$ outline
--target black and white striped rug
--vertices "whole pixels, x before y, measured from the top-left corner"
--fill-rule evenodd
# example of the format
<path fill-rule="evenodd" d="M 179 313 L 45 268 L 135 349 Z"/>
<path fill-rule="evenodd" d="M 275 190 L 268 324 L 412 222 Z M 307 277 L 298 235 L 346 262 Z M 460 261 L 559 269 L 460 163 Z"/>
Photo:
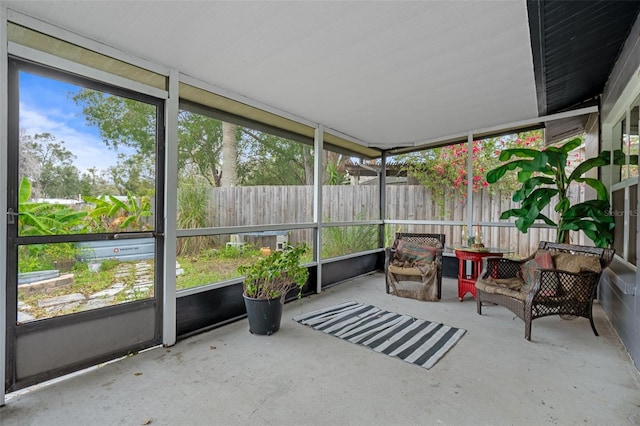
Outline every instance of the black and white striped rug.
<path fill-rule="evenodd" d="M 374 306 L 350 301 L 338 305 L 299 315 L 293 318 L 297 322 L 354 343 L 370 347 L 374 351 L 397 357 L 405 361 L 429 369 L 439 361 L 460 339 L 467 330 L 452 327 L 441 324 L 382 310 Z"/>

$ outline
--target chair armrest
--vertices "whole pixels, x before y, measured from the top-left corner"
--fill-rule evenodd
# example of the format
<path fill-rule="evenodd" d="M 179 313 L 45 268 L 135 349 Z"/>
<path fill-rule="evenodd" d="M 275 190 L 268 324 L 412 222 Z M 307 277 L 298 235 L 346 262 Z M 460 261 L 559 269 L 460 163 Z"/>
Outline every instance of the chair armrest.
<path fill-rule="evenodd" d="M 434 259 L 434 263 L 435 261 L 437 265 L 441 266 L 443 261 L 442 259 L 444 250 L 442 246 L 440 246 L 436 248 L 436 255 Z"/>
<path fill-rule="evenodd" d="M 529 259 L 516 260 L 502 257 L 485 257 L 483 260 L 483 268 L 481 276 L 484 279 L 491 277 L 495 279 L 504 279 L 517 277 L 517 275 L 521 270 L 522 264 L 529 260 Z"/>
<path fill-rule="evenodd" d="M 594 272 L 590 271 L 575 273 L 563 270 L 553 269 L 541 269 L 536 271 L 534 284 L 529 291 L 527 302 L 540 302 L 544 303 L 562 301 L 571 301 L 581 303 L 590 302 L 595 296 L 601 273 Z"/>
<path fill-rule="evenodd" d="M 386 249 L 385 247 L 385 271 L 388 270 L 388 267 L 395 256 L 396 252 L 395 248 L 391 247 L 387 247 Z"/>

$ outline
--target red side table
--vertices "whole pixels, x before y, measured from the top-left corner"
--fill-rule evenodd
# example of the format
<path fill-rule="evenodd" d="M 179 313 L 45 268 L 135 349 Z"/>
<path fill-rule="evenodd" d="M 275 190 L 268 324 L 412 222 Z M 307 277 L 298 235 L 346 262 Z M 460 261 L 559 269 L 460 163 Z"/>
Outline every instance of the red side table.
<path fill-rule="evenodd" d="M 455 254 L 459 261 L 458 284 L 458 297 L 461 303 L 462 302 L 465 294 L 468 292 L 472 294 L 473 298 L 476 299 L 476 290 L 475 283 L 482 270 L 482 259 L 485 257 L 503 257 L 503 252 L 479 251 L 471 249 L 467 250 L 463 249 L 456 249 Z M 472 265 L 471 271 L 471 275 L 467 275 L 465 272 L 466 261 L 471 261 Z"/>

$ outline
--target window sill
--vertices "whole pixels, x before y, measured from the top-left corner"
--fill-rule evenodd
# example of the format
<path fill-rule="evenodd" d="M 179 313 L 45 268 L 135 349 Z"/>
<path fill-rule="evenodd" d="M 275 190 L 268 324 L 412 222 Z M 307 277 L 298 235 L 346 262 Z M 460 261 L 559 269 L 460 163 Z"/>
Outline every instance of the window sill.
<path fill-rule="evenodd" d="M 609 267 L 604 271 L 607 275 L 612 284 L 616 286 L 624 295 L 636 295 L 636 271 L 615 257 Z"/>

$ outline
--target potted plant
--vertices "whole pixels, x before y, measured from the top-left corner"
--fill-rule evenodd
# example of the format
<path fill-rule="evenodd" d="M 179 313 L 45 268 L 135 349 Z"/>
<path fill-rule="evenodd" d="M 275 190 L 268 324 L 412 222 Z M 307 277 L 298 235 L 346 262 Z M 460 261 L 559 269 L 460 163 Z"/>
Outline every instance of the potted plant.
<path fill-rule="evenodd" d="M 501 161 L 508 161 L 515 157 L 514 161 L 508 162 L 488 172 L 486 179 L 489 184 L 495 183 L 509 171 L 518 170 L 517 180 L 522 184 L 513 194 L 512 201 L 521 203 L 520 208 L 510 209 L 501 214 L 500 219 L 516 218 L 515 225 L 524 234 L 538 220 L 557 228 L 557 243 L 570 243 L 569 231 L 583 231 L 587 237 L 591 239 L 597 247 L 608 247 L 613 241 L 614 218 L 609 214 L 610 204 L 608 190 L 600 180 L 583 176 L 588 170 L 609 165 L 613 156 L 613 164 L 620 165 L 626 161 L 625 154 L 619 150 L 614 151 L 612 156 L 610 151 L 603 151 L 596 157 L 585 160 L 572 170 L 568 170 L 568 153 L 582 144 L 581 138 L 575 138 L 558 147 L 547 147 L 540 150 L 528 148 L 518 148 L 502 150 L 499 157 Z M 567 195 L 567 190 L 572 182 L 584 183 L 595 190 L 598 198 L 572 205 Z M 557 223 L 541 212 L 554 200 L 554 209 L 558 214 L 559 219 Z M 632 155 L 628 158 L 631 164 L 638 164 L 638 155 Z"/>
<path fill-rule="evenodd" d="M 243 283 L 243 295 L 251 333 L 265 335 L 270 335 L 279 329 L 282 313 L 282 308 L 285 297 L 289 291 L 298 288 L 298 297 L 300 297 L 302 289 L 307 280 L 309 273 L 306 267 L 300 264 L 301 258 L 307 251 L 307 246 L 303 244 L 295 247 L 288 244 L 283 251 L 275 251 L 266 257 L 262 257 L 250 265 L 239 266 L 238 271 L 245 276 Z"/>

